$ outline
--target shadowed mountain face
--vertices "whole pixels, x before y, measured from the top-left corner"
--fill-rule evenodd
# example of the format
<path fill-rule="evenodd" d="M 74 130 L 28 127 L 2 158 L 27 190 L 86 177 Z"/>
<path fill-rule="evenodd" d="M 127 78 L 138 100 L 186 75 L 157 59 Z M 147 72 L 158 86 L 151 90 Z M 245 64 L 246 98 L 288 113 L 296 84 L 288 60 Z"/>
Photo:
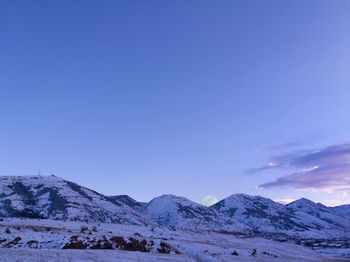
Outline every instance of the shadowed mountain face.
<path fill-rule="evenodd" d="M 137 209 L 143 207 L 146 203 L 136 201 L 136 200 L 132 198 L 127 195 L 118 195 L 116 196 L 111 196 L 107 197 L 113 202 L 116 201 L 118 203 L 122 203 L 134 209 Z"/>
<path fill-rule="evenodd" d="M 52 176 L 45 177 L 39 176 L 32 176 L 14 177 L 6 176 L 0 178 L 0 216 L 9 217 L 46 218 L 64 220 L 89 221 L 144 225 L 152 225 L 157 224 L 170 227 L 204 231 L 233 231 L 278 234 L 293 236 L 328 238 L 333 237 L 348 237 L 350 233 L 349 205 L 330 208 L 306 199 L 301 199 L 287 205 L 282 205 L 262 196 L 251 196 L 243 194 L 234 194 L 209 207 L 198 204 L 185 198 L 171 195 L 164 195 L 155 198 L 148 203 L 142 203 L 135 200 L 126 195 L 112 196 L 108 197 L 74 183 Z"/>

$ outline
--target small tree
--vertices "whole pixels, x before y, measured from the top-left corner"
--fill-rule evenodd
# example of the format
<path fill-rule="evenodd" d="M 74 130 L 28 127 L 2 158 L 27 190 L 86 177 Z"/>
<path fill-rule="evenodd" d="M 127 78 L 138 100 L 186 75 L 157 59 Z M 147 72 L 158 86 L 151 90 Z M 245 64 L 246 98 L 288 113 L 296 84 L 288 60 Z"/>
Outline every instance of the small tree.
<path fill-rule="evenodd" d="M 9 228 L 7 227 L 5 231 L 6 234 L 11 234 L 11 232 Z"/>
<path fill-rule="evenodd" d="M 231 255 L 238 256 L 239 255 L 237 251 L 234 250 Z"/>
<path fill-rule="evenodd" d="M 257 254 L 257 250 L 254 248 L 252 251 L 251 255 L 254 256 L 258 255 Z"/>
<path fill-rule="evenodd" d="M 80 232 L 83 233 L 85 233 L 88 229 L 88 227 L 86 226 L 81 226 Z"/>

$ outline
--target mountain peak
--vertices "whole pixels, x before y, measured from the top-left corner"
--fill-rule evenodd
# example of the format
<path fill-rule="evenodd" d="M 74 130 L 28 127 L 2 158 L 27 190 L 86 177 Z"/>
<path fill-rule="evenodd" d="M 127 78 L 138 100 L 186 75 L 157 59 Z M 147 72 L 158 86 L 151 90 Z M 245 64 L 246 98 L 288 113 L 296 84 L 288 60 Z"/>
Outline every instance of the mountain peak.
<path fill-rule="evenodd" d="M 143 214 L 147 217 L 152 221 L 162 225 L 174 227 L 195 229 L 202 228 L 206 230 L 217 228 L 219 224 L 218 220 L 218 216 L 215 210 L 209 208 L 194 202 L 186 198 L 173 195 L 169 194 L 165 194 L 151 200 L 148 204 L 145 205 L 142 209 Z"/>
<path fill-rule="evenodd" d="M 300 199 L 294 201 L 288 204 L 287 203 L 287 207 L 304 208 L 308 207 L 309 208 L 318 208 L 323 206 L 322 204 L 318 203 L 316 203 L 308 199 L 304 198 L 300 198 Z"/>
<path fill-rule="evenodd" d="M 316 203 L 306 198 L 301 198 L 299 199 L 298 199 L 292 202 L 293 203 L 305 203 L 312 204 L 316 204 Z"/>
<path fill-rule="evenodd" d="M 252 196 L 245 194 L 233 194 L 210 207 L 207 207 L 180 196 L 165 194 L 155 198 L 147 203 L 140 203 L 127 195 L 113 196 L 105 196 L 92 190 L 55 176 L 0 176 L 0 216 L 9 217 L 45 218 L 63 220 L 73 220 L 89 222 L 108 222 L 125 224 L 154 225 L 154 222 L 160 225 L 186 229 L 206 231 L 237 231 L 252 230 L 258 233 L 279 233 L 317 235 L 343 235 L 347 233 L 350 226 L 349 215 L 349 206 L 344 206 L 337 208 L 330 208 L 303 198 L 296 201 L 286 206 L 277 203 L 267 198 L 259 196 Z"/>

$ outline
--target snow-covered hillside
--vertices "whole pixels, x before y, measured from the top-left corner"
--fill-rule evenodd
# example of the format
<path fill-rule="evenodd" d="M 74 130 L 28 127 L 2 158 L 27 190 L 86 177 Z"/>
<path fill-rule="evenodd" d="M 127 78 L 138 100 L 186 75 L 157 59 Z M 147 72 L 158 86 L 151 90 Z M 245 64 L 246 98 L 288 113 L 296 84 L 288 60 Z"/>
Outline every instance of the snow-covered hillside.
<path fill-rule="evenodd" d="M 148 226 L 114 224 L 110 223 L 86 223 L 78 221 L 65 221 L 50 220 L 7 218 L 0 222 L 0 245 L 1 261 L 331 261 L 335 257 L 331 254 L 326 254 L 291 243 L 282 243 L 261 238 L 248 238 L 244 236 L 214 232 L 196 232 L 185 230 L 172 230 L 168 228 Z M 337 259 L 346 258 L 350 253 L 344 248 Z M 84 253 L 78 250 L 84 248 Z"/>
<path fill-rule="evenodd" d="M 294 216 L 298 218 L 300 222 L 298 223 L 302 223 L 310 230 L 317 230 L 327 232 L 332 235 L 336 235 L 343 232 L 345 235 L 350 236 L 350 220 L 340 215 L 335 212 L 330 208 L 323 205 L 319 203 L 315 203 L 307 199 L 302 198 L 287 205 L 287 208 L 293 210 Z"/>
<path fill-rule="evenodd" d="M 0 179 L 0 215 L 6 217 L 52 218 L 53 219 L 70 220 L 110 222 L 132 224 L 145 224 L 145 220 L 128 206 L 114 199 L 112 200 L 107 197 L 92 190 L 83 187 L 69 181 L 64 180 L 55 176 L 2 176 Z"/>
<path fill-rule="evenodd" d="M 234 194 L 213 205 L 212 208 L 225 215 L 250 227 L 254 232 L 265 233 L 282 233 L 291 236 L 295 236 L 307 238 L 310 237 L 324 238 L 341 237 L 350 237 L 350 220 L 335 213 L 331 209 L 320 204 L 317 204 L 309 200 L 303 199 L 296 201 L 286 206 L 275 202 L 267 198 L 259 196 L 251 196 L 243 194 Z"/>
<path fill-rule="evenodd" d="M 160 225 L 179 228 L 183 228 L 195 230 L 218 230 L 226 229 L 232 231 L 242 231 L 247 229 L 246 227 L 236 221 L 232 221 L 229 217 L 223 216 L 215 210 L 191 201 L 185 198 L 172 195 L 163 195 L 153 199 L 140 210 L 145 217 L 154 222 Z"/>
<path fill-rule="evenodd" d="M 211 207 L 212 208 L 229 217 L 245 224 L 256 231 L 265 231 L 272 232 L 282 230 L 303 230 L 302 226 L 291 220 L 290 215 L 286 207 L 283 205 L 266 198 L 258 196 L 251 196 L 244 194 L 234 194 L 220 201 Z"/>

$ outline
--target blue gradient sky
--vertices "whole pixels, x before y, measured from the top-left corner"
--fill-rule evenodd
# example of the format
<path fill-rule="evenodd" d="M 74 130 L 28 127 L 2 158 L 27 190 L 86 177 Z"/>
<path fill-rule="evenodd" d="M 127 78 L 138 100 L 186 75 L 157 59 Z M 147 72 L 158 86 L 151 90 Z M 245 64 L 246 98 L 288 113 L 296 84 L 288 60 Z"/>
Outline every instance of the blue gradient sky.
<path fill-rule="evenodd" d="M 330 191 L 287 187 L 257 188 L 258 185 L 269 183 L 290 172 L 282 169 L 251 173 L 245 170 L 266 165 L 270 157 L 289 151 L 324 148 L 328 146 L 345 143 L 349 140 L 350 90 L 350 1 L 104 1 L 0 1 L 0 175 L 16 175 L 55 174 L 106 194 L 127 194 L 139 200 L 146 201 L 165 192 L 184 196 L 199 202 L 208 194 L 220 198 L 239 192 L 262 195 L 275 199 L 307 197 L 330 205 L 350 202 L 349 190 L 334 190 Z"/>

